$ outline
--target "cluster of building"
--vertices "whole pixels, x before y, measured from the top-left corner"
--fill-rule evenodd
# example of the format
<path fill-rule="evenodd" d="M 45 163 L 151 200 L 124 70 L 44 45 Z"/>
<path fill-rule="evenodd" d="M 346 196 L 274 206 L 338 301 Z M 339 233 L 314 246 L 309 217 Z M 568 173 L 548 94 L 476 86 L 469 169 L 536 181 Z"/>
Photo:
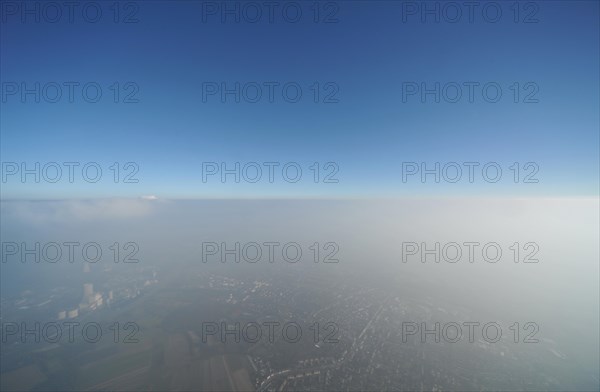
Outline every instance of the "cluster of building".
<path fill-rule="evenodd" d="M 80 312 L 85 311 L 93 311 L 101 307 L 105 304 L 105 299 L 101 292 L 95 292 L 92 283 L 83 283 L 83 297 L 78 307 L 68 310 L 63 310 L 59 311 L 57 317 L 59 320 L 75 318 L 79 316 Z M 111 289 L 106 296 L 106 303 L 109 304 L 113 299 L 113 292 Z"/>

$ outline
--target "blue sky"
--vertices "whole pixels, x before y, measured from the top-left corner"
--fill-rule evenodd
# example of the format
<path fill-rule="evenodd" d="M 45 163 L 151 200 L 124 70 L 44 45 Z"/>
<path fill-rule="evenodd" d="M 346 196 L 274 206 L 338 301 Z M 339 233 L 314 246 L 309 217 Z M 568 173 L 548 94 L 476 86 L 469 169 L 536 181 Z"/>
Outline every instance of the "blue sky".
<path fill-rule="evenodd" d="M 64 17 L 57 23 L 21 21 L 19 15 L 2 14 L 0 71 L 3 85 L 25 82 L 30 88 L 36 83 L 92 82 L 100 84 L 103 95 L 99 103 L 85 103 L 76 87 L 74 103 L 68 103 L 66 86 L 58 103 L 34 102 L 31 95 L 24 104 L 18 95 L 7 95 L 1 105 L 0 153 L 2 162 L 26 162 L 30 168 L 36 162 L 97 162 L 103 169 L 103 179 L 94 185 L 76 178 L 75 182 L 39 183 L 9 179 L 0 185 L 2 198 L 52 198 L 156 195 L 169 198 L 242 197 L 482 196 L 597 196 L 599 169 L 599 4 L 594 1 L 537 1 L 536 23 L 514 23 L 513 2 L 498 2 L 503 14 L 497 23 L 487 22 L 476 8 L 472 24 L 464 18 L 458 22 L 419 20 L 419 15 L 407 15 L 404 24 L 402 1 L 337 1 L 336 23 L 313 23 L 313 2 L 301 1 L 302 17 L 298 23 L 288 23 L 276 9 L 273 24 L 264 19 L 256 23 L 229 18 L 222 24 L 219 15 L 204 15 L 202 1 L 138 1 L 137 23 L 114 23 L 110 2 L 101 2 L 103 17 L 98 23 L 87 23 L 76 10 L 73 24 Z M 297 162 L 303 170 L 302 180 L 291 184 L 277 177 L 274 183 L 202 182 L 202 162 L 226 162 L 229 168 L 236 162 Z M 503 170 L 502 180 L 490 184 L 477 175 L 473 184 L 464 179 L 456 183 L 412 180 L 402 183 L 402 162 L 433 163 L 496 162 Z M 431 88 L 436 83 L 497 83 L 503 90 L 498 103 L 484 102 L 477 87 L 473 104 L 468 102 L 466 86 L 458 103 L 434 102 L 432 95 L 423 104 L 418 94 L 403 101 L 403 83 L 424 83 Z M 218 95 L 202 100 L 203 83 L 277 83 L 273 104 L 264 95 L 257 103 L 222 101 Z M 139 168 L 137 184 L 113 183 L 109 167 L 113 163 L 135 162 Z M 533 162 L 539 167 L 536 184 L 513 183 L 511 164 Z M 322 169 L 328 161 L 339 166 L 338 183 L 313 183 L 310 167 L 316 161 Z M 120 99 L 133 90 L 124 88 L 126 82 L 136 83 L 138 103 L 114 103 L 110 86 L 119 81 Z M 292 82 L 302 87 L 302 98 L 295 104 L 282 99 L 280 86 Z M 318 81 L 321 101 L 328 92 L 325 83 L 337 85 L 337 103 L 315 103 L 312 87 Z M 521 102 L 535 87 L 537 103 Z M 320 17 L 335 10 L 320 2 Z M 519 83 L 519 103 L 514 103 L 513 83 Z M 534 10 L 521 8 L 520 19 Z M 122 8 L 120 18 L 134 9 Z"/>

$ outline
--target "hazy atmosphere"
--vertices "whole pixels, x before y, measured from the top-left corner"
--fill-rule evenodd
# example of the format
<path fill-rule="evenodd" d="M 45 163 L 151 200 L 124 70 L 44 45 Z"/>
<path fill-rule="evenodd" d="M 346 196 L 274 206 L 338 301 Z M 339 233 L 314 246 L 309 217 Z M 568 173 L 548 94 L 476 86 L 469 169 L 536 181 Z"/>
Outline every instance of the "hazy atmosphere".
<path fill-rule="evenodd" d="M 184 0 L 48 2 L 0 1 L 0 391 L 600 391 L 600 116 L 600 6 L 594 1 L 437 2 L 433 1 L 206 1 Z"/>

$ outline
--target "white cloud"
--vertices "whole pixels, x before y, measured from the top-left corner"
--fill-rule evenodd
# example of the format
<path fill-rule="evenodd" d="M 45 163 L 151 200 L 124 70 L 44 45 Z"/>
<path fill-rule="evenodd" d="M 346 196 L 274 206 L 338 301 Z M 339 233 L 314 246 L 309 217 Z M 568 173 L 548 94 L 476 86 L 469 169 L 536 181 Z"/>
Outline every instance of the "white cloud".
<path fill-rule="evenodd" d="M 19 220 L 33 224 L 58 223 L 58 224 L 70 221 L 100 221 L 137 218 L 146 216 L 152 213 L 154 204 L 149 202 L 158 198 L 142 198 L 136 199 L 112 198 L 110 199 L 75 200 L 49 201 L 14 201 L 2 203 L 2 213 L 7 217 L 11 216 Z"/>

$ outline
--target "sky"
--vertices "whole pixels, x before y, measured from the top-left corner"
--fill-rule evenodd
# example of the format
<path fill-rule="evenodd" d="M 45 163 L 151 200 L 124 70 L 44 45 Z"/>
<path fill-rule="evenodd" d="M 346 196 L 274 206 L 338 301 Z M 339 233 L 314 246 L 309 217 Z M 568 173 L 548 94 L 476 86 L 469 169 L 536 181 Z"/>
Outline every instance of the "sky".
<path fill-rule="evenodd" d="M 2 96 L 0 113 L 1 195 L 2 199 L 45 199 L 156 196 L 160 198 L 383 197 L 405 196 L 598 197 L 599 168 L 599 3 L 594 1 L 519 2 L 482 2 L 470 12 L 462 3 L 418 2 L 368 1 L 310 2 L 275 2 L 272 12 L 261 2 L 144 1 L 144 2 L 82 2 L 72 13 L 62 5 L 59 11 L 34 2 L 2 2 L 0 34 Z M 33 174 L 20 178 L 22 166 L 32 170 L 39 161 L 40 183 Z M 99 166 L 103 173 L 97 182 L 87 182 L 80 171 L 85 165 L 90 180 Z M 221 179 L 222 162 L 229 171 L 239 163 L 239 184 L 232 173 Z M 431 173 L 422 182 L 421 170 L 435 168 L 438 161 L 440 182 Z M 233 90 L 240 83 L 239 104 L 233 92 L 221 97 L 222 88 Z M 439 82 L 439 103 L 434 93 L 421 95 L 421 88 L 433 90 Z M 70 182 L 66 162 L 74 162 L 74 179 Z M 21 95 L 23 89 L 34 89 L 40 82 L 40 92 Z M 497 182 L 490 181 L 498 167 L 503 171 Z M 473 165 L 473 182 L 469 181 L 467 161 Z M 57 175 L 56 166 L 63 168 L 59 181 L 49 182 Z M 269 161 L 273 168 L 273 182 L 269 181 Z M 456 166 L 463 174 L 455 183 Z M 439 6 L 439 15 L 425 12 Z M 98 86 L 103 95 L 94 103 Z M 494 102 L 498 86 L 502 95 Z M 258 9 L 262 16 L 252 23 Z M 71 103 L 68 85 L 74 89 Z"/>

